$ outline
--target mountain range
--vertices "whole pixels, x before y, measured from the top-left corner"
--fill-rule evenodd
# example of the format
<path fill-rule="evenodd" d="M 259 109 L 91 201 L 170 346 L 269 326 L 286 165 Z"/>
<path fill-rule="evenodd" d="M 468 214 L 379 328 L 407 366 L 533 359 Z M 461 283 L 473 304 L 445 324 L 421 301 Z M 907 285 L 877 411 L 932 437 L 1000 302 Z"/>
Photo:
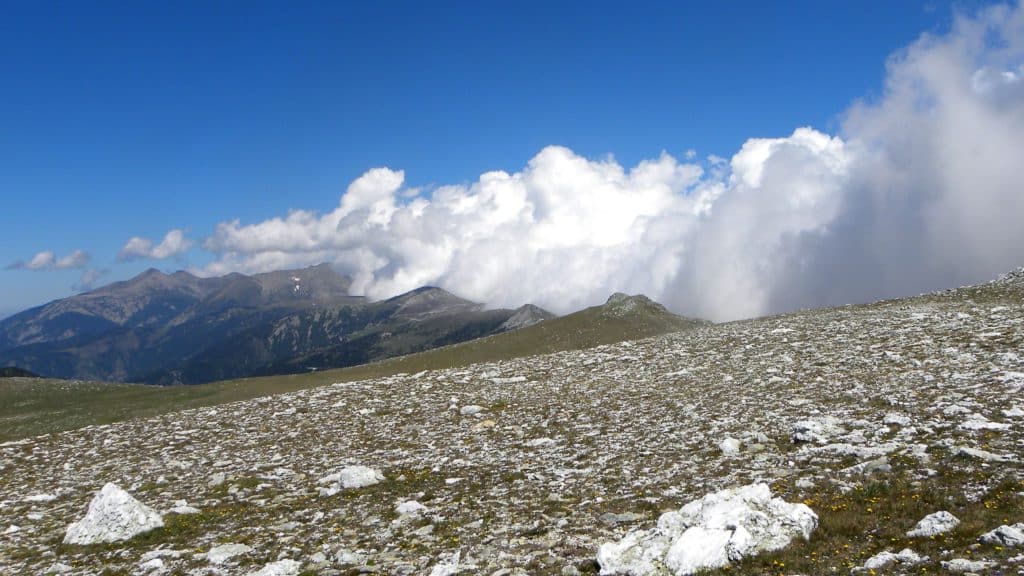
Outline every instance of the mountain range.
<path fill-rule="evenodd" d="M 205 279 L 183 271 L 167 274 L 151 268 L 132 279 L 33 308 L 0 321 L 0 366 L 15 366 L 48 377 L 165 384 L 191 384 L 245 376 L 298 372 L 356 365 L 521 328 L 555 316 L 535 306 L 526 305 L 517 309 L 490 309 L 435 287 L 423 287 L 381 302 L 349 295 L 351 281 L 325 264 L 299 270 L 286 270 L 248 276 L 237 273 Z"/>

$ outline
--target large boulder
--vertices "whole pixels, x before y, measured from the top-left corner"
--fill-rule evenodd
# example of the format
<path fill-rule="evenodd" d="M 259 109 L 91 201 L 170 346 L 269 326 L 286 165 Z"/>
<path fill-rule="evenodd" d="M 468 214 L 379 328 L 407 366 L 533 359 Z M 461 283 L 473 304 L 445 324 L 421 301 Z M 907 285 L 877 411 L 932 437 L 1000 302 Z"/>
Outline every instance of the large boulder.
<path fill-rule="evenodd" d="M 113 483 L 107 483 L 90 503 L 85 517 L 69 525 L 63 542 L 67 544 L 86 545 L 124 541 L 138 535 L 160 527 L 164 525 L 161 515 L 151 508 L 143 504 Z"/>
<path fill-rule="evenodd" d="M 680 576 L 693 574 L 702 570 L 722 567 L 746 557 L 786 547 L 796 535 L 808 540 L 818 522 L 817 515 L 805 504 L 793 504 L 772 496 L 767 484 L 754 484 L 717 492 L 687 504 L 679 510 L 663 513 L 654 529 L 630 532 L 618 542 L 603 544 L 596 557 L 603 575 L 656 576 L 671 575 Z"/>

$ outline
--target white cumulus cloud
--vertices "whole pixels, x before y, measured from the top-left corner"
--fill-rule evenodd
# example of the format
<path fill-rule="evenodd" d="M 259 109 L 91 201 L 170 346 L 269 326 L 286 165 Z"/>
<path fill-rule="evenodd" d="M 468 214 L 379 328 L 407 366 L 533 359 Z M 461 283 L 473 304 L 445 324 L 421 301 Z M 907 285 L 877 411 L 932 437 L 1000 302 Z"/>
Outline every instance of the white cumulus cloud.
<path fill-rule="evenodd" d="M 426 284 L 441 285 L 461 295 L 498 306 L 533 302 L 561 313 L 601 301 L 612 291 L 643 292 L 680 312 L 720 320 L 907 294 L 989 278 L 1024 263 L 1024 188 L 1020 184 L 1020 162 L 1024 152 L 1024 8 L 995 7 L 958 19 L 948 35 L 922 37 L 887 61 L 884 94 L 873 101 L 857 103 L 843 114 L 842 128 L 836 135 L 801 127 L 786 137 L 750 139 L 729 159 L 711 155 L 702 163 L 690 152 L 681 160 L 666 154 L 626 168 L 611 159 L 588 159 L 560 146 L 546 147 L 517 172 L 485 172 L 475 182 L 423 191 L 407 187 L 403 171 L 377 167 L 353 182 L 331 212 L 294 211 L 284 217 L 244 225 L 237 220 L 220 224 L 203 245 L 217 257 L 203 272 L 260 271 L 328 262 L 353 276 L 355 292 L 383 298 Z"/>
<path fill-rule="evenodd" d="M 42 270 L 55 270 L 76 269 L 85 267 L 91 259 L 90 255 L 86 252 L 82 250 L 75 250 L 63 257 L 58 258 L 53 251 L 43 251 L 36 254 L 33 258 L 28 261 L 18 261 L 7 266 L 7 269 Z"/>
<path fill-rule="evenodd" d="M 145 258 L 162 260 L 185 253 L 190 249 L 193 243 L 185 235 L 184 231 L 179 229 L 172 229 L 166 233 L 161 242 L 155 245 L 152 240 L 141 237 L 133 237 L 123 246 L 118 255 L 118 259 L 122 261 Z"/>

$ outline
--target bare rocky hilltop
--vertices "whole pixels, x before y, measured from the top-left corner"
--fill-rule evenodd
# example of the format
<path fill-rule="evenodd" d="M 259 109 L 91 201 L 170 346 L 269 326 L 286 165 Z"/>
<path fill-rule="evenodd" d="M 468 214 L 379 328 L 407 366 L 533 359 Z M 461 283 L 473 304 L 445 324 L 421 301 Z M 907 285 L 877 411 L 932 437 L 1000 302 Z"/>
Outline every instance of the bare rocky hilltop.
<path fill-rule="evenodd" d="M 1024 574 L 1024 273 L 1017 272 L 992 283 L 913 298 L 703 327 L 649 339 L 569 352 L 368 380 L 13 441 L 0 445 L 0 572 L 7 574 L 431 574 L 684 574 L 715 563 L 680 565 L 687 537 L 726 559 L 721 573 L 762 574 L 939 573 Z M 134 516 L 150 523 L 133 538 L 96 544 L 80 543 L 105 523 L 124 527 Z M 752 548 L 758 533 L 782 541 L 763 510 L 782 511 L 780 523 L 794 529 L 781 547 Z"/>

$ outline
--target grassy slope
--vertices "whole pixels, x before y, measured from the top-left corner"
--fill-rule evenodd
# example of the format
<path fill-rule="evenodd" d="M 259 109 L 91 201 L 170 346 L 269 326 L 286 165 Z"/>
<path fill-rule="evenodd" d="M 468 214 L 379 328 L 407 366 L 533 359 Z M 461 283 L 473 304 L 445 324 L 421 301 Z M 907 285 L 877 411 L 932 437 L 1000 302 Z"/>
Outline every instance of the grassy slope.
<path fill-rule="evenodd" d="M 139 385 L 18 378 L 0 379 L 0 442 L 96 424 L 106 424 L 131 418 L 151 416 L 183 409 L 214 405 L 278 393 L 284 393 L 332 383 L 357 380 L 513 358 L 559 351 L 581 349 L 627 340 L 637 339 L 695 327 L 703 323 L 670 315 L 653 306 L 640 305 L 627 316 L 610 315 L 604 307 L 595 307 L 518 330 L 464 343 L 356 367 L 311 373 L 241 379 L 191 386 L 157 387 Z"/>

